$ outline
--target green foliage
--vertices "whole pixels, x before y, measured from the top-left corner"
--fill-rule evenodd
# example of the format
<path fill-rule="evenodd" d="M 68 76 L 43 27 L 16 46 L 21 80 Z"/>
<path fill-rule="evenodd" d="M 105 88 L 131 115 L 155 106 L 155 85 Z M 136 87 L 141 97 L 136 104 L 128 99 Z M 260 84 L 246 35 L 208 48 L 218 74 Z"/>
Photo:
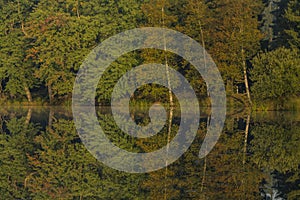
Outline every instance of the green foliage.
<path fill-rule="evenodd" d="M 104 72 L 100 80 L 99 81 L 98 86 L 96 90 L 97 91 L 96 100 L 98 103 L 105 104 L 109 104 L 111 99 L 111 95 L 114 89 L 114 87 L 119 80 L 125 73 L 129 71 L 134 67 L 138 66 L 139 62 L 137 53 L 133 52 L 130 52 L 120 57 L 109 66 Z M 124 96 L 124 91 L 115 91 L 120 98 Z M 124 85 L 127 83 L 123 83 Z"/>
<path fill-rule="evenodd" d="M 252 89 L 253 94 L 257 101 L 272 100 L 278 100 L 279 103 L 289 98 L 290 96 L 299 94 L 300 90 L 299 89 L 300 63 L 299 53 L 295 50 L 291 50 L 283 48 L 282 48 L 266 53 L 262 53 L 255 57 L 252 62 L 253 66 L 251 73 L 251 78 L 254 83 Z"/>
<path fill-rule="evenodd" d="M 251 161 L 266 174 L 270 178 L 265 179 L 264 184 L 269 186 L 263 186 L 268 193 L 275 195 L 274 190 L 279 195 L 284 198 L 291 199 L 299 199 L 299 168 L 300 164 L 299 155 L 299 136 L 300 128 L 299 119 L 297 119 L 297 113 L 275 112 L 266 112 L 264 113 L 256 113 L 260 117 L 255 117 L 251 130 L 251 134 L 253 138 L 250 142 Z M 271 193 L 270 189 L 274 191 Z"/>
<path fill-rule="evenodd" d="M 229 90 L 232 84 L 235 86 L 244 82 L 244 70 L 243 68 L 244 62 L 249 61 L 256 54 L 260 47 L 260 40 L 262 39 L 262 35 L 258 28 L 259 26 L 258 15 L 261 11 L 263 7 L 261 1 L 255 0 L 256 1 L 249 0 L 245 1 L 233 0 L 213 0 L 208 2 L 208 6 L 212 9 L 209 10 L 209 15 L 212 19 L 205 25 L 208 27 L 211 46 L 208 46 L 209 52 L 213 57 L 222 74 L 223 79 L 228 86 L 228 90 Z M 233 91 L 226 91 L 229 92 L 233 92 Z"/>
<path fill-rule="evenodd" d="M 299 121 L 297 113 L 289 112 L 280 115 L 264 115 L 256 112 L 250 125 L 250 132 L 246 135 L 244 126 L 246 122 L 245 114 L 228 115 L 223 133 L 215 147 L 206 158 L 199 159 L 198 154 L 206 131 L 208 116 L 200 117 L 200 125 L 194 142 L 186 153 L 166 168 L 146 174 L 130 174 L 114 170 L 106 166 L 92 156 L 82 143 L 70 117 L 71 113 L 59 110 L 42 111 L 33 109 L 31 123 L 29 123 L 28 112 L 26 118 L 19 118 L 23 113 L 16 109 L 7 111 L 2 108 L 0 116 L 0 189 L 2 197 L 6 199 L 123 199 L 191 199 L 201 199 L 205 198 L 214 199 L 259 199 L 261 190 L 267 183 L 289 198 L 296 199 L 299 195 L 299 129 Z M 122 116 L 112 116 L 110 112 L 104 110 L 98 112 L 99 122 L 108 138 L 117 146 L 132 152 L 147 152 L 156 150 L 167 144 L 167 131 L 164 127 L 160 133 L 150 138 L 140 139 L 133 138 L 122 132 L 116 125 L 113 118 L 117 117 L 122 120 Z M 131 117 L 141 125 L 146 125 L 149 121 L 146 110 L 135 110 Z M 180 113 L 174 112 L 174 124 L 172 125 L 171 140 L 177 132 Z M 273 182 L 269 180 L 270 176 L 279 180 Z M 125 163 L 127 158 L 118 158 Z M 155 162 L 149 162 L 144 165 L 151 165 Z M 43 126 L 36 126 L 39 122 Z M 49 116 L 44 115 L 49 112 Z"/>
<path fill-rule="evenodd" d="M 28 181 L 28 189 L 31 193 L 32 199 L 65 199 L 80 198 L 103 199 L 123 199 L 119 197 L 130 199 L 134 199 L 138 194 L 136 187 L 139 181 L 139 177 L 116 171 L 105 166 L 95 159 L 82 144 L 79 137 L 76 133 L 75 128 L 72 121 L 61 119 L 56 122 L 48 126 L 47 131 L 37 136 L 34 140 L 42 147 L 37 149 L 33 155 L 28 157 L 33 172 Z"/>
<path fill-rule="evenodd" d="M 250 62 L 260 49 L 266 49 L 264 41 L 273 49 L 288 44 L 295 49 L 299 49 L 299 1 L 291 0 L 287 3 L 283 1 L 269 1 L 264 4 L 258 0 L 252 1 L 248 0 L 244 1 L 235 0 L 187 1 L 169 0 L 165 1 L 155 0 L 146 1 L 130 0 L 117 2 L 113 0 L 102 1 L 96 0 L 89 1 L 85 0 L 67 1 L 42 0 L 38 1 L 26 0 L 7 1 L 1 0 L 0 5 L 0 96 L 2 100 L 13 99 L 18 102 L 26 99 L 31 102 L 33 97 L 35 102 L 38 97 L 53 104 L 63 104 L 63 102 L 70 102 L 73 85 L 78 69 L 90 51 L 100 43 L 111 36 L 126 30 L 147 26 L 165 27 L 183 32 L 197 41 L 207 49 L 220 70 L 227 87 L 227 92 L 232 96 L 235 92 L 243 94 L 246 89 L 245 85 L 246 81 L 245 74 L 249 75 Z M 169 65 L 184 75 L 190 83 L 199 98 L 207 98 L 207 87 L 200 74 L 188 63 L 184 59 L 167 52 L 147 49 L 136 52 L 131 52 L 121 57 L 108 68 L 99 82 L 95 98 L 98 104 L 108 104 L 115 84 L 122 75 L 131 69 L 143 63 L 160 63 L 164 64 L 166 59 Z M 139 89 L 132 100 L 140 99 L 144 101 L 167 101 L 166 88 L 147 86 Z M 257 74 L 254 69 L 251 75 L 256 85 L 253 89 L 253 95 L 257 97 L 260 90 L 262 98 L 268 97 L 263 89 L 258 89 Z M 242 100 L 244 95 L 237 94 L 236 98 Z M 289 90 L 290 85 L 286 81 L 284 86 Z M 177 82 L 173 82 L 171 87 L 176 87 Z M 118 91 L 121 97 L 124 91 Z M 261 15 L 262 20 L 260 25 L 259 19 Z"/>
<path fill-rule="evenodd" d="M 261 47 L 262 49 L 273 50 L 280 47 L 288 45 L 286 43 L 286 35 L 284 30 L 289 26 L 284 16 L 289 1 L 283 0 L 267 0 L 265 3 L 265 7 L 262 13 L 261 27 L 260 28 L 264 34 L 264 37 L 261 43 L 262 43 Z"/>
<path fill-rule="evenodd" d="M 297 171 L 299 164 L 299 159 L 298 161 L 300 151 L 298 143 L 299 139 L 299 134 L 298 134 L 300 130 L 298 125 L 292 126 L 285 123 L 279 122 L 282 124 L 265 124 L 255 127 L 252 131 L 254 138 L 252 142 L 253 148 L 251 149 L 255 152 L 253 158 L 254 162 L 262 168 L 266 168 L 270 170 L 275 170 L 282 173 L 286 173 L 290 171 Z"/>
<path fill-rule="evenodd" d="M 288 40 L 289 44 L 293 47 L 300 49 L 300 4 L 299 0 L 290 0 L 288 4 L 288 8 L 286 10 L 285 17 L 287 21 L 288 27 L 289 28 L 285 31 L 289 37 Z"/>
<path fill-rule="evenodd" d="M 31 95 L 29 89 L 32 89 L 37 83 L 37 79 L 32 75 L 36 68 L 32 65 L 32 61 L 27 57 L 26 52 L 30 47 L 28 38 L 27 33 L 24 28 L 25 19 L 27 18 L 30 10 L 33 6 L 34 3 L 29 1 L 23 0 L 25 1 L 8 2 L 10 3 L 5 4 L 5 0 L 0 2 L 1 11 L 0 20 L 0 78 L 0 82 L 4 82 L 4 89 L 7 93 L 13 97 L 23 98 L 26 94 L 29 102 L 31 99 Z"/>
<path fill-rule="evenodd" d="M 25 186 L 26 182 L 26 177 L 30 174 L 30 169 L 29 164 L 27 159 L 27 155 L 29 155 L 34 151 L 33 137 L 38 133 L 38 128 L 31 124 L 27 124 L 25 118 L 18 119 L 14 118 L 6 123 L 7 129 L 3 133 L 3 129 L 0 130 L 0 181 L 0 185 L 1 197 L 4 199 L 29 199 L 29 192 Z"/>

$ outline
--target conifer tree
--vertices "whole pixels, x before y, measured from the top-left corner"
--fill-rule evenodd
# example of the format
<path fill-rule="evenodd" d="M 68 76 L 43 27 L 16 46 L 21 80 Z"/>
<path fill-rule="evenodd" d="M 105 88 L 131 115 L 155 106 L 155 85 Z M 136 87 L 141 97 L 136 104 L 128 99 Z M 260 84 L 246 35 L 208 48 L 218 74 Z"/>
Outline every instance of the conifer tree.
<path fill-rule="evenodd" d="M 288 4 L 288 7 L 285 14 L 286 21 L 287 19 L 288 28 L 286 31 L 286 32 L 288 36 L 288 41 L 291 47 L 295 48 L 299 50 L 300 48 L 300 1 L 298 0 L 290 0 Z"/>

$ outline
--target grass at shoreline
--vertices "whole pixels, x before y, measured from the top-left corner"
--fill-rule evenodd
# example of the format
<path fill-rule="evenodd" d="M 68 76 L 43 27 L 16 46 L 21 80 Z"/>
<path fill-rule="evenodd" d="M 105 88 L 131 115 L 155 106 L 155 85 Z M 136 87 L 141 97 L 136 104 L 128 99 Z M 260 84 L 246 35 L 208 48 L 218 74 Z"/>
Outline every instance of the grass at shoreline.
<path fill-rule="evenodd" d="M 297 98 L 291 98 L 287 100 L 284 102 L 272 101 L 258 102 L 254 102 L 252 106 L 252 110 L 257 111 L 300 111 L 300 99 L 299 97 Z"/>

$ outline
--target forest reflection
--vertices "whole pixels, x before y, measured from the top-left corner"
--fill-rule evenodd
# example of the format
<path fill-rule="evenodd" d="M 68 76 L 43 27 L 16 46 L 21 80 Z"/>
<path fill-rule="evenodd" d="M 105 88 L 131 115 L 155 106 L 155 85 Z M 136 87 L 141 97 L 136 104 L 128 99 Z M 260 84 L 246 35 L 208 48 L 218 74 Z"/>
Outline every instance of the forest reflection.
<path fill-rule="evenodd" d="M 92 156 L 81 142 L 80 138 L 75 129 L 71 110 L 59 107 L 37 108 L 25 107 L 21 108 L 0 108 L 0 190 L 2 199 L 161 199 L 300 199 L 300 176 L 299 172 L 300 160 L 300 122 L 299 113 L 293 112 L 278 112 L 250 113 L 244 112 L 228 114 L 222 134 L 217 144 L 207 157 L 202 159 L 198 158 L 199 150 L 205 135 L 209 112 L 202 111 L 197 136 L 187 152 L 180 159 L 163 169 L 154 172 L 142 174 L 131 174 L 114 170 L 106 166 Z M 102 109 L 97 112 L 100 124 L 110 140 L 118 146 L 128 151 L 137 152 L 149 152 L 162 147 L 167 144 L 167 128 L 163 128 L 160 133 L 148 139 L 136 139 L 122 132 L 116 125 L 110 110 Z M 146 110 L 132 110 L 132 118 L 139 124 L 147 124 L 149 120 Z M 180 113 L 175 113 L 172 128 L 172 138 L 176 135 L 179 125 Z M 154 163 L 144 163 L 149 166 Z"/>

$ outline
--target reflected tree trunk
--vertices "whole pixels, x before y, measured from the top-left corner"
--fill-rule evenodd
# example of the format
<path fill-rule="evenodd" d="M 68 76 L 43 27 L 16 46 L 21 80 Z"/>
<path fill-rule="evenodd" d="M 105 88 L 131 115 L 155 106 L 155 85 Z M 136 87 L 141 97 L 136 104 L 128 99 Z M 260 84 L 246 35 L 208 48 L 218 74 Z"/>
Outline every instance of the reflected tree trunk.
<path fill-rule="evenodd" d="M 205 182 L 206 178 L 207 162 L 207 156 L 205 156 L 204 159 L 203 174 L 202 180 L 201 183 L 201 191 L 200 189 L 201 193 L 204 189 Z M 209 125 L 210 125 L 211 118 L 211 114 L 209 114 L 207 118 L 207 128 L 208 126 Z M 205 149 L 207 149 L 206 147 Z"/>
<path fill-rule="evenodd" d="M 201 183 L 201 190 L 199 191 L 203 192 L 204 187 L 206 178 L 206 174 L 207 164 L 207 158 L 205 155 L 204 159 L 203 174 L 203 175 Z"/>
<path fill-rule="evenodd" d="M 244 136 L 244 140 L 243 155 L 243 159 L 242 164 L 243 162 L 243 168 L 245 172 L 245 166 L 247 154 L 247 145 L 249 133 L 250 119 L 251 113 L 250 113 L 247 115 L 246 124 Z M 241 186 L 244 193 L 245 195 L 246 193 L 246 187 L 244 187 L 248 184 L 245 183 L 245 177 L 243 176 L 242 180 L 242 184 Z M 246 199 L 246 198 L 247 197 L 243 198 Z"/>
<path fill-rule="evenodd" d="M 48 89 L 49 103 L 52 104 L 53 102 L 53 94 L 51 85 L 48 85 Z"/>
<path fill-rule="evenodd" d="M 3 131 L 3 121 L 4 121 L 1 115 L 0 116 L 0 131 Z"/>
<path fill-rule="evenodd" d="M 54 112 L 52 108 L 49 110 L 48 123 L 48 125 L 47 130 L 50 131 L 48 132 L 52 134 L 53 132 L 52 126 L 54 119 L 55 121 Z"/>
<path fill-rule="evenodd" d="M 244 155 L 243 160 L 243 164 L 247 163 L 246 162 L 247 146 L 249 132 L 250 120 L 250 115 L 251 117 L 250 112 L 247 117 L 246 125 L 245 130 L 244 145 L 244 150 L 243 148 Z"/>
<path fill-rule="evenodd" d="M 27 126 L 29 124 L 31 119 L 32 113 L 32 108 L 29 108 L 26 116 L 25 123 Z"/>
<path fill-rule="evenodd" d="M 52 108 L 49 110 L 48 123 L 48 127 L 51 128 L 52 126 L 53 121 L 54 117 L 54 112 Z"/>

